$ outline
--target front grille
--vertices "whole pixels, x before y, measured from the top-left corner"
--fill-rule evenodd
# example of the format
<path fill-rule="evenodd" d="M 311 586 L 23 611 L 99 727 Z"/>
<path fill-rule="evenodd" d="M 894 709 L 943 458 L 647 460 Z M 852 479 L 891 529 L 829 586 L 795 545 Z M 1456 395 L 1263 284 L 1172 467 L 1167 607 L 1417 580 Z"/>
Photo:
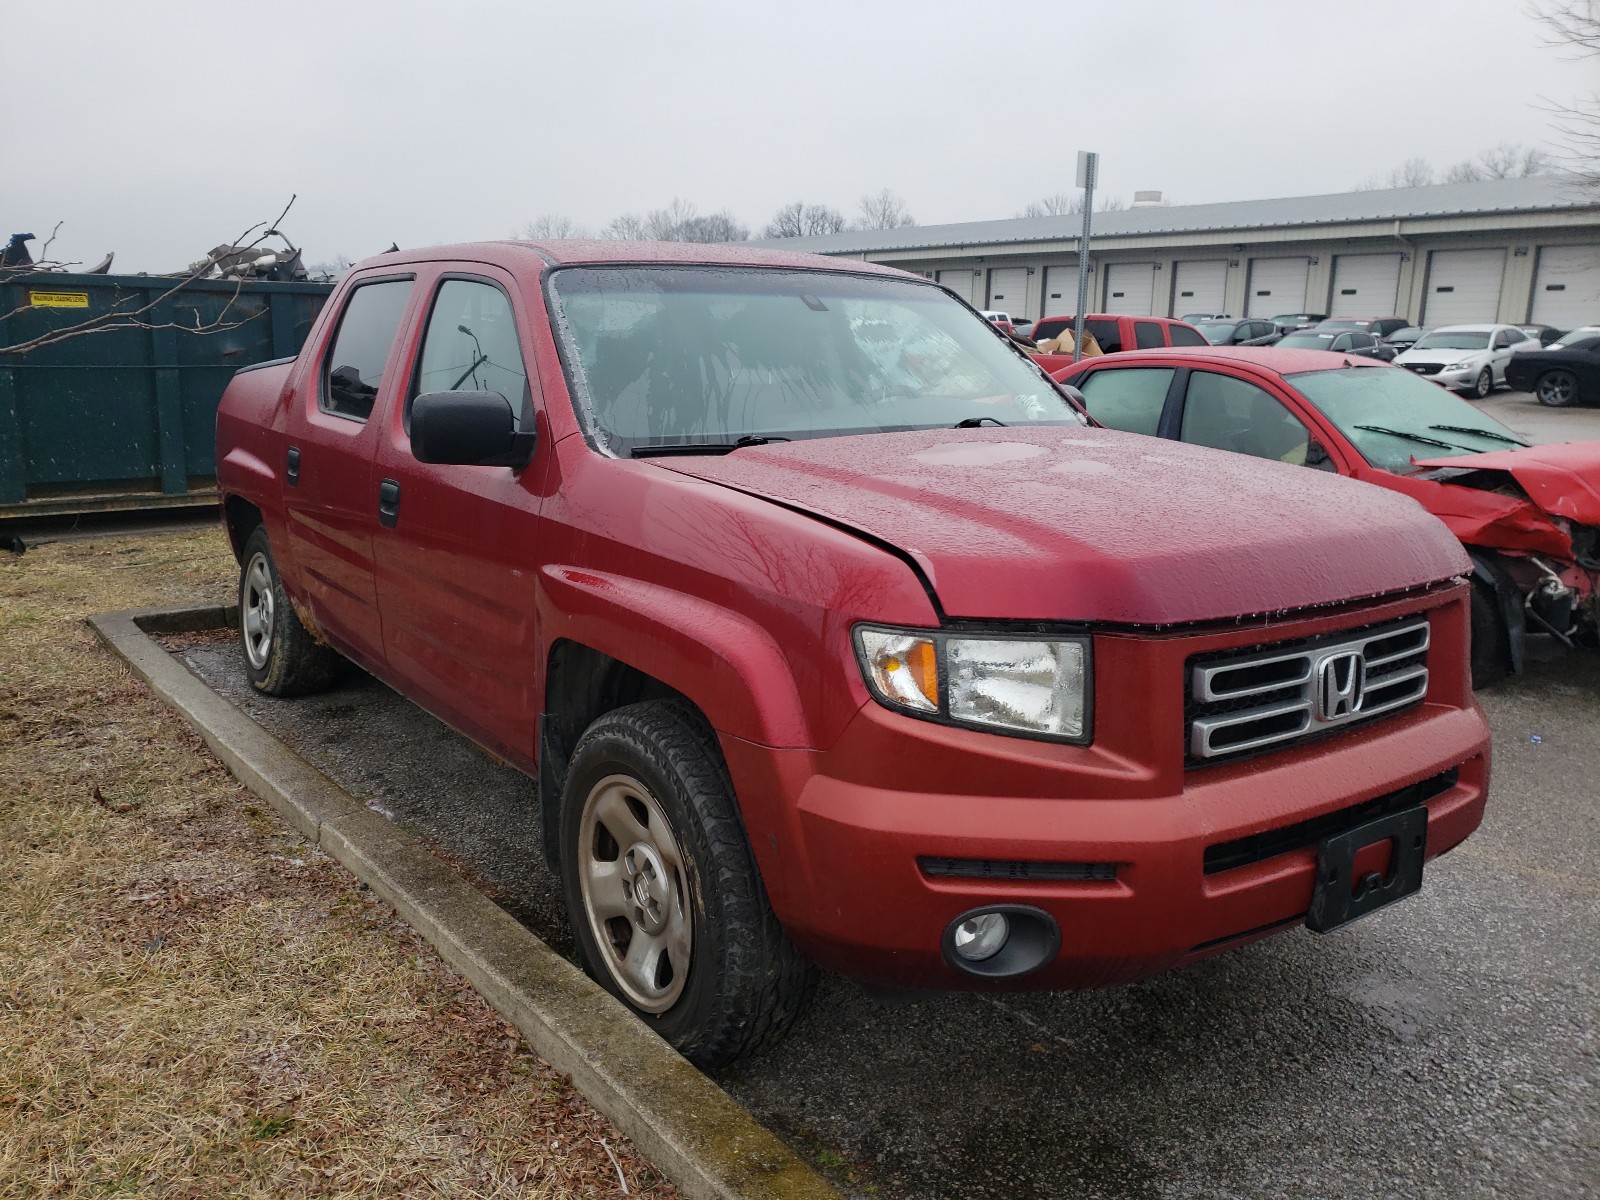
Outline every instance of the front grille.
<path fill-rule="evenodd" d="M 1443 363 L 1407 363 L 1406 366 L 1411 370 L 1416 373 L 1424 375 L 1434 375 L 1439 373 L 1443 368 Z"/>
<path fill-rule="evenodd" d="M 1092 862 L 1055 862 L 1012 860 L 989 860 L 923 856 L 918 859 L 919 868 L 928 876 L 980 879 L 995 879 L 1016 882 L 1108 881 L 1116 878 L 1116 864 Z"/>
<path fill-rule="evenodd" d="M 1349 831 L 1366 822 L 1417 806 L 1455 786 L 1459 777 L 1459 768 L 1453 768 L 1438 775 L 1372 800 L 1301 822 L 1207 847 L 1204 853 L 1203 871 L 1209 875 L 1264 861 L 1288 852 L 1318 845 L 1323 839 Z"/>
<path fill-rule="evenodd" d="M 1409 618 L 1399 622 L 1264 648 L 1195 656 L 1189 663 L 1187 762 L 1191 765 L 1277 748 L 1398 711 L 1419 702 L 1427 691 L 1429 628 L 1427 619 Z"/>

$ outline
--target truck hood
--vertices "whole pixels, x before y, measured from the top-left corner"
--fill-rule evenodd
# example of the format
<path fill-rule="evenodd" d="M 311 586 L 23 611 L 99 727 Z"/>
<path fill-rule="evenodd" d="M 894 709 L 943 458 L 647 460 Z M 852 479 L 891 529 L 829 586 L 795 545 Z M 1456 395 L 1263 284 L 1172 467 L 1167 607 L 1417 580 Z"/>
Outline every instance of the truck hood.
<path fill-rule="evenodd" d="M 1600 440 L 1555 444 L 1437 459 L 1417 460 L 1417 466 L 1445 470 L 1452 474 L 1442 482 L 1463 483 L 1468 479 L 1459 472 L 1492 472 L 1512 478 L 1534 504 L 1552 516 L 1561 516 L 1582 524 L 1600 526 Z M 1479 478 L 1474 485 L 1494 482 Z"/>
<path fill-rule="evenodd" d="M 1427 585 L 1471 570 L 1460 545 L 1441 524 L 1409 498 L 1314 470 L 1102 429 L 1008 427 L 971 430 L 933 430 L 826 438 L 745 448 L 727 455 L 651 459 L 662 468 L 764 497 L 886 542 L 914 558 L 930 581 L 946 616 L 1163 625 L 1224 619 L 1332 604 Z"/>

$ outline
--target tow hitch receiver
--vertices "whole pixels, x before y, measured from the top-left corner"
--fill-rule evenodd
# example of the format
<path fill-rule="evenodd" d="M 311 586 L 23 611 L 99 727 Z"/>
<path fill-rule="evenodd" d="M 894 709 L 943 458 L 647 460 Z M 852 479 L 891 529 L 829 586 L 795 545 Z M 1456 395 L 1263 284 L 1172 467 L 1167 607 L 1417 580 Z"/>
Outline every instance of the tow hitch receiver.
<path fill-rule="evenodd" d="M 1306 924 L 1313 932 L 1328 932 L 1421 889 L 1428 819 L 1427 807 L 1419 806 L 1373 820 L 1348 831 L 1323 839 L 1318 848 L 1316 882 Z M 1391 843 L 1387 875 L 1374 871 L 1357 878 L 1355 865 L 1360 850 L 1386 840 Z"/>

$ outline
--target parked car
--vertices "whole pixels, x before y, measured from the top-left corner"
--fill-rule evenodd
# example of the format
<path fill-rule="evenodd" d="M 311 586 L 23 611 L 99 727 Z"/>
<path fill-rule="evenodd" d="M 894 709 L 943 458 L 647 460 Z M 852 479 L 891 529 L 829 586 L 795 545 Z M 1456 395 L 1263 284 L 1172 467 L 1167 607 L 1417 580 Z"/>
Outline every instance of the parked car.
<path fill-rule="evenodd" d="M 1234 345 L 1257 346 L 1271 345 L 1284 335 L 1272 321 L 1263 319 L 1216 321 L 1204 322 L 1196 326 L 1207 343 L 1213 345 Z"/>
<path fill-rule="evenodd" d="M 1327 318 L 1318 323 L 1316 328 L 1324 330 L 1358 330 L 1370 333 L 1381 339 L 1386 339 L 1389 334 L 1408 327 L 1410 323 L 1407 318 L 1396 316 L 1387 317 L 1357 318 Z"/>
<path fill-rule="evenodd" d="M 1432 330 L 1426 327 L 1408 326 L 1389 333 L 1383 340 L 1399 352 L 1403 352 L 1413 347 L 1417 341 Z"/>
<path fill-rule="evenodd" d="M 1314 327 L 1318 323 L 1326 318 L 1326 314 L 1301 313 L 1275 315 L 1271 320 L 1278 329 L 1283 332 Z"/>
<path fill-rule="evenodd" d="M 1229 313 L 1185 313 L 1179 318 L 1182 322 L 1193 325 L 1207 321 L 1232 319 Z"/>
<path fill-rule="evenodd" d="M 1539 342 L 1539 346 L 1548 347 L 1562 337 L 1563 331 L 1551 326 L 1542 324 L 1526 324 L 1517 326 L 1529 339 Z"/>
<path fill-rule="evenodd" d="M 357 264 L 328 299 L 300 356 L 236 373 L 215 424 L 222 511 L 239 570 L 241 668 L 258 691 L 281 696 L 325 687 L 347 657 L 540 783 L 531 820 L 563 889 L 578 956 L 598 982 L 697 1063 L 722 1062 L 776 1040 L 806 1004 L 819 964 L 889 988 L 1054 989 L 1130 981 L 1300 924 L 1330 930 L 1417 889 L 1425 861 L 1463 841 L 1481 821 L 1488 778 L 1488 730 L 1468 687 L 1469 561 L 1445 529 L 1408 499 L 1295 468 L 1093 428 L 1060 388 L 937 284 L 872 264 L 745 247 L 549 241 L 492 243 L 392 253 Z"/>
<path fill-rule="evenodd" d="M 1595 636 L 1600 618 L 1600 441 L 1533 447 L 1475 407 L 1407 372 L 1343 355 L 1277 348 L 1150 352 L 1087 362 L 1055 376 L 1080 390 L 1091 415 L 1108 426 L 1332 471 L 1411 496 L 1440 518 L 1462 542 L 1473 560 L 1472 627 L 1473 679 L 1481 688 L 1522 667 L 1526 632 L 1552 632 L 1564 639 Z"/>
<path fill-rule="evenodd" d="M 1545 350 L 1514 355 L 1506 366 L 1505 379 L 1509 386 L 1520 391 L 1531 391 L 1541 404 L 1552 407 L 1567 407 L 1600 401 L 1600 328 L 1589 328 L 1573 332 L 1582 336 L 1567 335 Z"/>
<path fill-rule="evenodd" d="M 1197 328 L 1183 322 L 1167 318 L 1104 314 L 1092 314 L 1085 317 L 1085 330 L 1092 340 L 1091 345 L 1102 354 L 1118 353 L 1123 350 L 1207 344 Z M 1036 322 L 1030 336 L 1042 350 L 1033 356 L 1043 369 L 1052 371 L 1072 363 L 1072 352 L 1058 353 L 1043 347 L 1052 340 L 1074 331 L 1076 316 L 1043 317 Z"/>
<path fill-rule="evenodd" d="M 1013 319 L 1007 312 L 988 310 L 983 310 L 982 314 L 987 320 L 1008 332 L 1026 334 L 1026 328 L 1031 327 L 1032 323 Z"/>
<path fill-rule="evenodd" d="M 1516 326 L 1496 324 L 1440 326 L 1420 339 L 1394 360 L 1396 365 L 1423 376 L 1442 386 L 1459 390 L 1481 399 L 1490 395 L 1495 387 L 1505 382 L 1505 369 L 1515 352 L 1532 344 Z"/>
<path fill-rule="evenodd" d="M 1295 331 L 1284 335 L 1275 345 L 1287 349 L 1305 349 L 1349 353 L 1386 362 L 1392 361 L 1399 353 L 1398 349 L 1380 340 L 1371 333 L 1359 330 L 1317 329 Z"/>

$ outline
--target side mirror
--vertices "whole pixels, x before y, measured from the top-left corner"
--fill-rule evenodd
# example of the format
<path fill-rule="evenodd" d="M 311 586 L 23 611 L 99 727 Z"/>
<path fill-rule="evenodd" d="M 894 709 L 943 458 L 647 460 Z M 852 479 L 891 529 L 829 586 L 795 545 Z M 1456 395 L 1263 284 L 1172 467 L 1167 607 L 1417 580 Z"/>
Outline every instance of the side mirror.
<path fill-rule="evenodd" d="M 410 436 L 413 453 L 419 462 L 435 464 L 507 466 L 520 471 L 531 459 L 537 436 L 532 432 L 517 432 L 511 404 L 499 393 L 480 391 L 429 392 L 415 398 L 411 413 Z"/>

